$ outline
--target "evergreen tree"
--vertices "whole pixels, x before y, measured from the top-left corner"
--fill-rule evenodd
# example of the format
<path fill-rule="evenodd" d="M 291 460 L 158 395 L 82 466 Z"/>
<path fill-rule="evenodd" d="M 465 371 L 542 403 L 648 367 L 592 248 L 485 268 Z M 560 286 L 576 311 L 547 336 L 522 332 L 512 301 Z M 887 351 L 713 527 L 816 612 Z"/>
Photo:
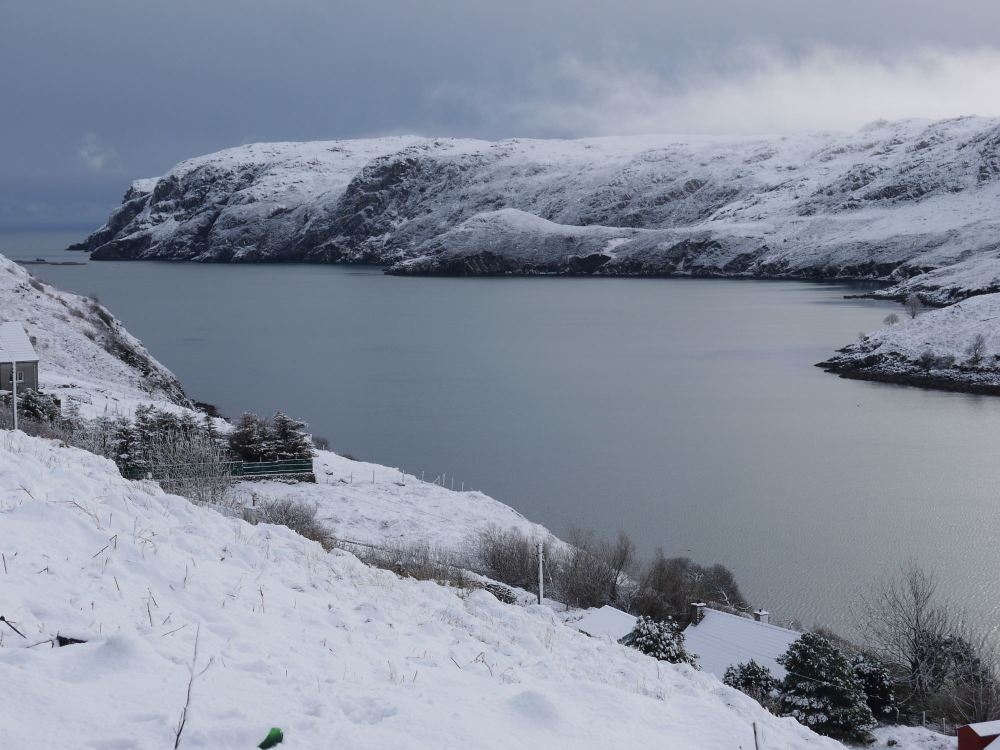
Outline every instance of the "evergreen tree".
<path fill-rule="evenodd" d="M 728 667 L 724 675 L 723 682 L 727 685 L 741 691 L 752 698 L 765 707 L 773 703 L 772 693 L 776 690 L 778 683 L 768 668 L 759 664 L 752 659 L 748 662 L 739 664 Z"/>
<path fill-rule="evenodd" d="M 271 452 L 274 460 L 313 458 L 313 451 L 307 435 L 302 431 L 306 424 L 289 417 L 281 412 L 277 412 L 272 419 L 271 434 Z"/>
<path fill-rule="evenodd" d="M 856 679 L 865 693 L 868 705 L 873 715 L 877 720 L 895 716 L 897 705 L 893 680 L 888 670 L 881 662 L 866 654 L 858 654 L 852 660 L 852 666 Z"/>
<path fill-rule="evenodd" d="M 267 422 L 251 412 L 245 412 L 239 419 L 234 429 L 229 436 L 229 447 L 234 456 L 242 461 L 253 462 L 265 460 L 266 452 L 270 450 L 271 438 L 271 430 Z"/>
<path fill-rule="evenodd" d="M 643 653 L 659 660 L 677 664 L 682 662 L 696 667 L 696 655 L 688 653 L 684 645 L 684 638 L 680 628 L 671 618 L 663 621 L 655 621 L 651 617 L 639 616 L 635 626 L 629 637 L 628 644 Z"/>
<path fill-rule="evenodd" d="M 214 423 L 214 419 L 208 415 L 204 415 L 202 429 L 203 429 L 207 438 L 213 442 L 219 442 L 219 435 Z"/>
<path fill-rule="evenodd" d="M 83 422 L 79 407 L 75 399 L 68 398 L 62 412 L 62 417 L 65 424 L 74 429 L 79 428 Z"/>
<path fill-rule="evenodd" d="M 24 416 L 34 418 L 41 421 L 51 422 L 57 420 L 60 415 L 60 410 L 53 399 L 49 396 L 38 392 L 32 389 L 28 389 L 18 394 L 18 410 Z"/>
<path fill-rule="evenodd" d="M 787 674 L 781 685 L 778 701 L 778 710 L 821 734 L 847 740 L 864 741 L 869 737 L 869 732 L 876 724 L 862 688 L 857 681 L 851 664 L 841 651 L 826 639 L 814 633 L 806 633 L 796 641 L 778 661 L 786 668 Z"/>
<path fill-rule="evenodd" d="M 111 458 L 122 471 L 141 467 L 143 454 L 141 436 L 129 418 L 121 417 L 112 424 L 112 442 L 110 446 Z"/>

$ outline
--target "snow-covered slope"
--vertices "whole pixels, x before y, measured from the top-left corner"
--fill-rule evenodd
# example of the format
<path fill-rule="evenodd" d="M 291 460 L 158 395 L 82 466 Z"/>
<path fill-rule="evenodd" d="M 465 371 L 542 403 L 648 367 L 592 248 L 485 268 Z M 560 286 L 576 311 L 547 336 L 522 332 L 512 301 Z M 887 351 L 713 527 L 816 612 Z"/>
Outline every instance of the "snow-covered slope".
<path fill-rule="evenodd" d="M 161 258 L 215 261 L 291 260 L 383 263 L 399 273 L 483 274 L 549 272 L 616 274 L 683 274 L 891 278 L 896 280 L 998 254 L 1000 183 L 1000 121 L 979 117 L 942 121 L 877 122 L 853 134 L 817 134 L 768 138 L 652 136 L 574 140 L 511 140 L 498 142 L 402 137 L 347 141 L 248 145 L 181 162 L 162 177 L 136 182 L 108 223 L 79 246 L 99 258 Z"/>
<path fill-rule="evenodd" d="M 0 321 L 22 322 L 41 359 L 39 367 L 40 388 L 55 395 L 70 398 L 85 415 L 129 413 L 137 403 L 154 401 L 166 406 L 188 404 L 182 388 L 171 372 L 153 358 L 140 343 L 102 306 L 94 300 L 57 290 L 35 278 L 23 268 L 0 255 Z"/>
<path fill-rule="evenodd" d="M 516 529 L 535 539 L 554 539 L 546 528 L 530 521 L 512 508 L 478 491 L 452 489 L 402 473 L 399 469 L 348 459 L 327 451 L 317 451 L 314 466 L 317 482 L 291 484 L 274 481 L 242 482 L 238 492 L 245 506 L 267 499 L 291 500 L 318 508 L 317 516 L 327 524 L 338 538 L 363 543 L 398 545 L 429 545 L 451 553 L 463 553 L 481 532 L 489 528 Z"/>
<path fill-rule="evenodd" d="M 482 590 L 468 592 L 407 580 L 365 566 L 345 552 L 328 553 L 282 527 L 252 526 L 161 492 L 154 484 L 123 481 L 112 463 L 78 450 L 15 433 L 0 433 L 0 549 L 3 559 L 0 631 L 0 679 L 6 687 L 2 710 L 4 743 L 15 748 L 172 748 L 193 665 L 195 677 L 180 748 L 251 748 L 275 725 L 285 730 L 285 748 L 610 748 L 622 745 L 723 750 L 753 746 L 752 722 L 758 722 L 768 747 L 798 750 L 840 747 L 789 720 L 773 717 L 748 698 L 689 668 L 661 664 L 630 649 L 586 637 L 563 624 L 547 607 L 504 605 Z M 50 643 L 58 634 L 86 642 L 57 648 Z"/>

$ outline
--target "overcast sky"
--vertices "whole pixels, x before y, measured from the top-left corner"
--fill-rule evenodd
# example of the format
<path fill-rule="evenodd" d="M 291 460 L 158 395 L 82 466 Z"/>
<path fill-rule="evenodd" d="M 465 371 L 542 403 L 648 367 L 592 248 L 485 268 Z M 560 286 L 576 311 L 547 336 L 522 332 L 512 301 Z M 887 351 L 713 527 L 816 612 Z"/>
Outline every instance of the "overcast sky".
<path fill-rule="evenodd" d="M 184 158 L 251 141 L 343 138 L 404 132 L 485 137 L 595 135 L 646 132 L 765 133 L 806 129 L 850 129 L 876 118 L 1000 115 L 1000 2 L 985 0 L 489 0 L 0 0 L 0 229 L 90 227 L 100 224 L 133 178 L 157 175 Z"/>

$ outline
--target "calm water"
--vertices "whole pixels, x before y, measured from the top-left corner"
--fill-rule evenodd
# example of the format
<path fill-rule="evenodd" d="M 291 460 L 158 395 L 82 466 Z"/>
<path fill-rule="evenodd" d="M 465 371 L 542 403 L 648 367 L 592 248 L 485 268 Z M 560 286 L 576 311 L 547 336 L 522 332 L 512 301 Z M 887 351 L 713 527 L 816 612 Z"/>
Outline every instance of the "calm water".
<path fill-rule="evenodd" d="M 850 631 L 849 608 L 860 588 L 911 559 L 937 570 L 944 588 L 983 622 L 996 621 L 1000 594 L 997 499 L 1000 400 L 837 379 L 811 366 L 881 321 L 891 305 L 843 298 L 844 287 L 792 282 L 576 279 L 405 279 L 385 277 L 377 269 L 306 266 L 203 266 L 154 263 L 96 263 L 83 267 L 34 267 L 35 274 L 65 289 L 96 294 L 178 375 L 192 397 L 216 404 L 227 414 L 282 409 L 305 418 L 339 450 L 432 477 L 443 472 L 497 497 L 561 534 L 575 524 L 608 535 L 627 530 L 647 554 L 661 545 L 667 554 L 730 565 L 749 598 L 779 615 Z"/>

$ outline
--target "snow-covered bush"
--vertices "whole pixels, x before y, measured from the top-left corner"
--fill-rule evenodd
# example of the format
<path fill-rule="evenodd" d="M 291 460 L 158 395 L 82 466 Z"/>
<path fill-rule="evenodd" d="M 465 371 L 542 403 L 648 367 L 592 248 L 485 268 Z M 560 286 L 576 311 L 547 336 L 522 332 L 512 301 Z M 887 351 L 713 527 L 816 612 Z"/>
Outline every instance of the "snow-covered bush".
<path fill-rule="evenodd" d="M 266 446 L 271 442 L 270 428 L 266 420 L 251 412 L 245 412 L 240 417 L 229 436 L 229 447 L 235 457 L 243 461 L 256 462 L 264 460 Z"/>
<path fill-rule="evenodd" d="M 52 397 L 34 390 L 30 389 L 18 394 L 18 404 L 19 414 L 43 421 L 52 422 L 60 418 L 60 407 Z"/>
<path fill-rule="evenodd" d="M 274 416 L 271 421 L 271 442 L 268 450 L 275 460 L 298 459 L 309 459 L 313 457 L 314 453 L 308 437 L 303 430 L 305 423 L 291 418 L 279 411 Z"/>
<path fill-rule="evenodd" d="M 791 645 L 787 652 L 778 660 L 788 672 L 779 690 L 778 707 L 780 713 L 790 716 L 818 733 L 842 739 L 864 741 L 876 724 L 862 688 L 856 679 L 851 663 L 843 653 L 828 640 L 814 633 L 806 633 Z"/>
<path fill-rule="evenodd" d="M 879 660 L 867 654 L 859 653 L 852 658 L 851 662 L 855 677 L 865 693 L 868 705 L 874 717 L 878 720 L 894 717 L 897 709 L 897 705 L 893 680 L 888 670 Z"/>
<path fill-rule="evenodd" d="M 281 412 L 276 413 L 270 421 L 246 411 L 239 419 L 229 437 L 229 448 L 237 459 L 250 462 L 313 458 L 313 450 L 308 437 L 303 430 L 305 423 L 291 418 Z"/>
<path fill-rule="evenodd" d="M 696 667 L 696 655 L 689 653 L 685 648 L 683 634 L 679 626 L 671 619 L 656 621 L 649 617 L 639 616 L 633 630 L 627 638 L 627 643 L 641 652 L 660 660 L 676 664 L 683 663 Z"/>
<path fill-rule="evenodd" d="M 752 698 L 765 707 L 770 707 L 773 703 L 773 694 L 777 687 L 778 683 L 768 668 L 751 659 L 749 662 L 739 664 L 728 667 L 724 675 L 723 682 L 727 685 L 741 691 Z"/>

